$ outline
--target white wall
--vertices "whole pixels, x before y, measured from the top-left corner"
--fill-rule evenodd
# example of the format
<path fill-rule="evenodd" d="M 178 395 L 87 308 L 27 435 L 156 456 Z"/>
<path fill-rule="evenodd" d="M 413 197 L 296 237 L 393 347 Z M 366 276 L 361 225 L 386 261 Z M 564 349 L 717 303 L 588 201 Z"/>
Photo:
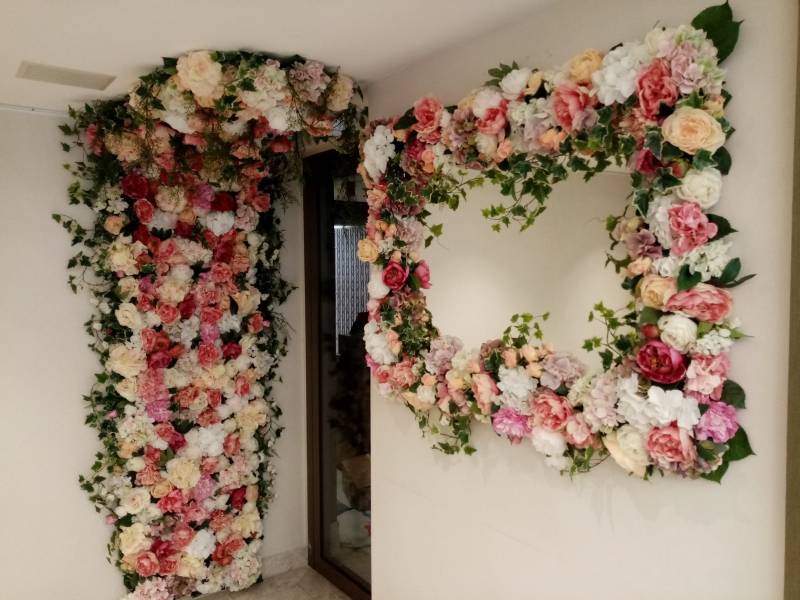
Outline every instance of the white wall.
<path fill-rule="evenodd" d="M 0 297 L 0 393 L 2 412 L 0 427 L 0 598 L 35 600 L 107 600 L 120 596 L 123 590 L 117 569 L 105 562 L 105 547 L 111 532 L 78 487 L 77 476 L 91 465 L 94 452 L 100 449 L 94 431 L 84 425 L 82 395 L 90 388 L 98 363 L 88 347 L 82 324 L 90 314 L 87 296 L 73 295 L 67 286 L 65 268 L 70 252 L 67 234 L 49 218 L 52 212 L 72 212 L 65 201 L 69 176 L 60 166 L 67 159 L 59 146 L 58 118 L 0 111 L 0 258 L 3 292 Z M 284 410 L 285 434 L 277 444 L 277 497 L 266 521 L 263 557 L 278 557 L 278 561 L 265 560 L 265 568 L 271 571 L 303 556 L 307 542 L 305 430 L 304 290 L 293 293 L 283 312 L 296 329 L 281 371 L 286 383 L 279 385 L 275 394 Z M 283 266 L 286 279 L 297 284 L 302 283 L 303 263 L 302 223 L 299 204 L 290 206 L 284 222 L 288 234 Z"/>
<path fill-rule="evenodd" d="M 373 587 L 375 600 L 505 599 L 510 600 L 604 598 L 620 600 L 706 598 L 710 600 L 769 600 L 781 597 L 783 566 L 785 440 L 789 253 L 797 9 L 793 0 L 760 1 L 733 0 L 736 17 L 745 19 L 739 45 L 729 61 L 729 88 L 735 96 L 728 115 L 738 131 L 729 144 L 734 164 L 719 211 L 741 230 L 734 242 L 748 272 L 757 271 L 758 278 L 734 292 L 738 312 L 752 336 L 733 351 L 733 376 L 749 393 L 749 408 L 742 417 L 757 455 L 731 467 L 722 485 L 669 478 L 643 482 L 627 477 L 612 463 L 571 481 L 546 467 L 532 448 L 511 447 L 483 427 L 476 437 L 479 453 L 472 457 L 446 457 L 431 451 L 405 408 L 373 396 Z M 587 185 L 576 178 L 561 185 L 548 202 L 550 207 L 532 231 L 496 235 L 481 217 L 479 208 L 499 196 L 491 190 L 473 194 L 459 213 L 443 215 L 445 237 L 427 253 L 434 287 L 428 295 L 437 325 L 473 345 L 498 336 L 512 312 L 553 310 L 547 336 L 560 347 L 585 357 L 580 340 L 599 331 L 586 324 L 587 313 L 596 299 L 624 300 L 617 276 L 602 267 L 607 243 L 601 218 L 622 209 L 628 187 L 626 176 L 606 173 Z M 634 0 L 563 0 L 510 27 L 473 40 L 371 85 L 369 91 L 372 118 L 401 113 L 418 97 L 431 92 L 450 104 L 486 79 L 486 69 L 502 61 L 544 67 L 560 64 L 588 46 L 606 49 L 620 41 L 640 38 L 652 25 L 688 22 L 704 3 L 688 0 L 661 2 Z"/>

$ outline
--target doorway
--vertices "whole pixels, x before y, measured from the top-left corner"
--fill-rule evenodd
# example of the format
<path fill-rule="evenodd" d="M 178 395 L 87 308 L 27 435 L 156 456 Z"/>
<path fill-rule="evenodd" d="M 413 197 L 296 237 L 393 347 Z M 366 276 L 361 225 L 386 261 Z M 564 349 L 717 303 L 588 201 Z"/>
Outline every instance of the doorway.
<path fill-rule="evenodd" d="M 356 244 L 365 234 L 367 204 L 360 178 L 354 175 L 357 158 L 326 152 L 307 158 L 304 163 L 304 218 L 306 281 L 309 513 L 309 564 L 355 600 L 370 599 L 371 533 L 370 463 L 370 374 L 365 362 L 363 330 L 367 322 L 366 304 L 369 269 L 356 258 Z"/>

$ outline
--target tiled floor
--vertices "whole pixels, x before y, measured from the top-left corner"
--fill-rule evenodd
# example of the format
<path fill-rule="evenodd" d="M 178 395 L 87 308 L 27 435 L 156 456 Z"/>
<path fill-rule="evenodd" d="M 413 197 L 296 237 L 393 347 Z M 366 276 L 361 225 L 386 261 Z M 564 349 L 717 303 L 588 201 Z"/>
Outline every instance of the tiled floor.
<path fill-rule="evenodd" d="M 337 589 L 323 577 L 309 567 L 303 567 L 270 578 L 257 585 L 242 592 L 218 594 L 208 597 L 208 600 L 349 600 L 347 595 Z"/>

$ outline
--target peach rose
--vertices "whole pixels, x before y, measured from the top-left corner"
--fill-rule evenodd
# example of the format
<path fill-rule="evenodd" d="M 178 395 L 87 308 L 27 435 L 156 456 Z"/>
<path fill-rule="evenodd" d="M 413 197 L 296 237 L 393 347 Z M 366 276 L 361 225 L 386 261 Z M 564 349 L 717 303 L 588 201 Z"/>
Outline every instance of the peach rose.
<path fill-rule="evenodd" d="M 666 118 L 662 126 L 663 139 L 688 154 L 694 155 L 700 150 L 706 150 L 713 153 L 725 143 L 726 137 L 719 122 L 705 110 L 685 106 L 677 109 L 673 114 Z"/>
<path fill-rule="evenodd" d="M 125 223 L 125 218 L 120 215 L 112 215 L 107 217 L 104 225 L 104 229 L 113 235 L 118 235 L 121 231 Z"/>
<path fill-rule="evenodd" d="M 675 278 L 665 278 L 652 274 L 644 277 L 639 285 L 639 295 L 644 305 L 661 310 L 672 296 L 676 293 L 677 289 Z"/>
<path fill-rule="evenodd" d="M 369 239 L 363 239 L 358 241 L 357 257 L 363 262 L 372 263 L 379 257 L 379 250 L 377 244 L 373 241 Z"/>
<path fill-rule="evenodd" d="M 570 79 L 578 83 L 589 83 L 593 73 L 599 69 L 602 63 L 603 57 L 601 53 L 594 49 L 588 49 L 572 58 L 569 64 L 568 71 Z"/>

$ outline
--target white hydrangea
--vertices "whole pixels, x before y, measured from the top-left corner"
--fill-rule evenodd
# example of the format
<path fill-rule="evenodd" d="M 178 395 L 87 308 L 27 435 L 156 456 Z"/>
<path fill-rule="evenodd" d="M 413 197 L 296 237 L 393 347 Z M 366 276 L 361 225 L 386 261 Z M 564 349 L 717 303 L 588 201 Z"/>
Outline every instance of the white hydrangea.
<path fill-rule="evenodd" d="M 680 390 L 665 390 L 653 384 L 647 391 L 647 395 L 643 397 L 638 388 L 638 374 L 633 374 L 628 377 L 620 379 L 617 386 L 619 412 L 629 424 L 644 432 L 656 426 L 665 426 L 676 420 L 681 428 L 690 429 L 699 421 L 700 415 L 697 401 L 693 398 L 685 396 Z"/>
<path fill-rule="evenodd" d="M 364 166 L 370 178 L 375 181 L 378 181 L 386 170 L 389 159 L 395 155 L 394 139 L 394 135 L 391 129 L 383 125 L 378 125 L 372 135 L 364 144 Z"/>
<path fill-rule="evenodd" d="M 189 458 L 201 458 L 207 456 L 213 457 L 220 456 L 223 452 L 223 443 L 226 437 L 226 433 L 221 423 L 217 423 L 204 427 L 195 427 L 185 434 L 187 445 L 184 450 L 185 456 Z"/>
<path fill-rule="evenodd" d="M 722 239 L 710 242 L 696 248 L 684 256 L 681 262 L 688 265 L 690 270 L 694 273 L 700 274 L 703 281 L 707 281 L 712 278 L 721 276 L 730 259 L 728 252 L 732 246 L 731 242 L 725 239 Z"/>
<path fill-rule="evenodd" d="M 196 533 L 192 540 L 184 550 L 189 555 L 199 559 L 204 560 L 210 556 L 216 545 L 216 539 L 213 533 L 207 529 L 199 529 Z"/>
<path fill-rule="evenodd" d="M 499 369 L 499 382 L 497 386 L 502 393 L 502 400 L 504 404 L 514 409 L 521 414 L 527 415 L 531 414 L 530 399 L 537 386 L 537 381 L 530 376 L 525 368 L 520 366 L 513 368 L 508 368 L 502 365 Z"/>
<path fill-rule="evenodd" d="M 364 329 L 364 339 L 367 352 L 377 364 L 388 365 L 397 362 L 397 357 L 392 351 L 387 337 L 380 329 L 377 321 L 369 321 Z"/>
<path fill-rule="evenodd" d="M 650 230 L 655 236 L 662 247 L 666 249 L 670 249 L 672 245 L 672 236 L 669 221 L 669 209 L 677 198 L 672 194 L 656 195 L 649 204 L 646 219 Z"/>
<path fill-rule="evenodd" d="M 730 329 L 725 328 L 717 328 L 698 338 L 691 348 L 691 353 L 712 356 L 716 356 L 729 350 L 733 346 L 734 342 Z"/>
<path fill-rule="evenodd" d="M 636 91 L 636 81 L 642 68 L 651 60 L 652 56 L 646 45 L 638 42 L 627 42 L 609 52 L 603 59 L 601 68 L 593 74 L 592 79 L 597 92 L 597 97 L 602 104 L 609 105 L 616 103 L 622 103 Z"/>

